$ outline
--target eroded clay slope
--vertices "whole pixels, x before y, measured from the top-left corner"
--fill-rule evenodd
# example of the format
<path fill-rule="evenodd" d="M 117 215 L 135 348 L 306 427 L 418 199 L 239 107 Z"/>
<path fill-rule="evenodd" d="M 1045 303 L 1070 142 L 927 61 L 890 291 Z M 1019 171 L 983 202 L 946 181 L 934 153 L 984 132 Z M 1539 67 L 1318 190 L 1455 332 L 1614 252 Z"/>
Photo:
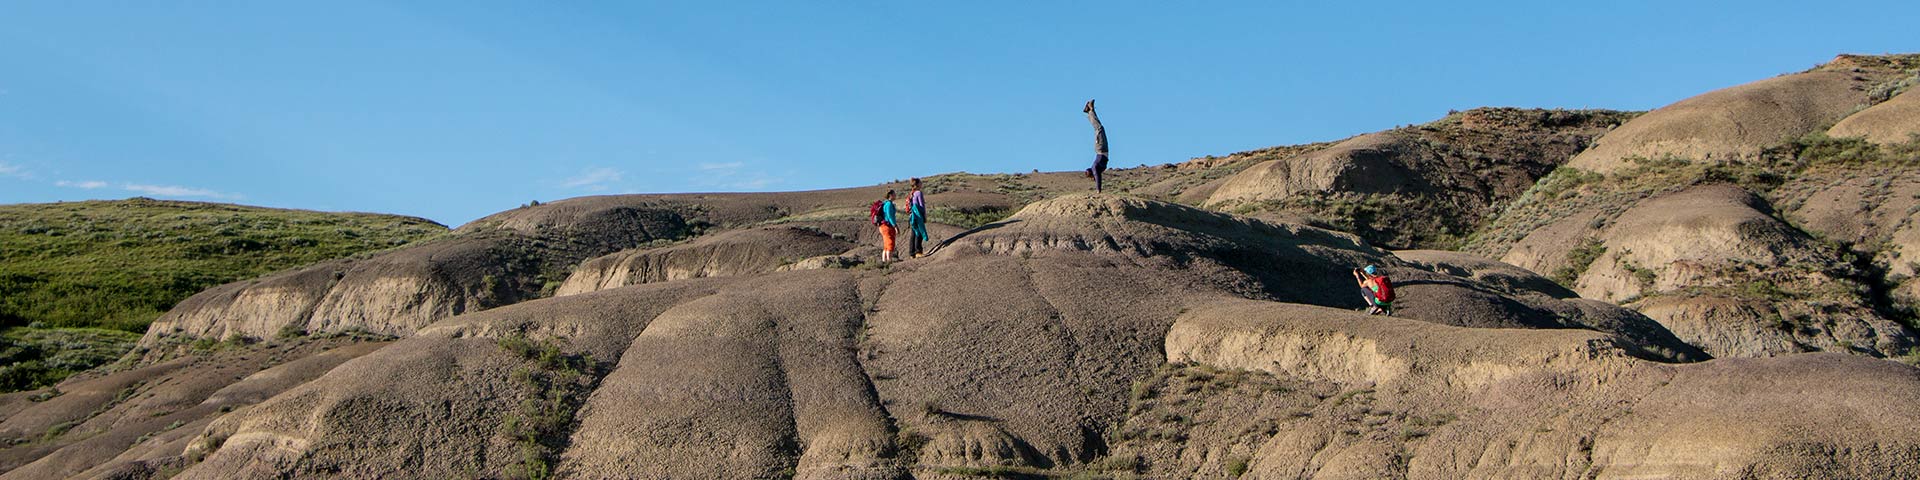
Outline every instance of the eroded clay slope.
<path fill-rule="evenodd" d="M 1409 286 L 1427 299 L 1403 307 L 1404 323 L 1499 325 L 1500 329 L 1457 328 L 1462 332 L 1539 331 L 1542 338 L 1587 337 L 1612 357 L 1658 357 L 1662 349 L 1586 327 L 1607 313 L 1536 291 L 1523 301 L 1503 287 L 1417 268 L 1348 235 L 1115 196 L 1075 195 L 1033 204 L 1008 220 L 957 238 L 932 258 L 904 261 L 885 269 L 824 269 L 664 281 L 545 299 L 448 318 L 273 398 L 210 423 L 182 455 L 204 459 L 180 478 L 372 477 L 395 470 L 430 476 L 511 476 L 552 471 L 571 478 L 753 478 L 791 474 L 799 478 L 935 478 L 979 468 L 1090 470 L 1112 456 L 1111 427 L 1127 420 L 1135 384 L 1163 367 L 1170 331 L 1184 315 L 1240 298 L 1311 304 L 1337 318 L 1359 305 L 1347 270 L 1370 262 L 1434 284 Z M 1584 356 L 1568 353 L 1558 360 L 1577 365 Z"/>
<path fill-rule="evenodd" d="M 1124 425 L 1114 453 L 1160 477 L 1225 477 L 1229 465 L 1254 478 L 1488 478 L 1892 478 L 1920 475 L 1920 425 L 1912 399 L 1920 393 L 1920 369 L 1856 356 L 1819 354 L 1674 365 L 1649 362 L 1625 355 L 1610 339 L 1592 332 L 1479 330 L 1360 315 L 1315 307 L 1227 299 L 1184 315 L 1167 336 L 1167 355 L 1176 365 L 1159 373 L 1135 395 L 1134 414 Z M 1162 441 L 1167 422 L 1185 423 L 1191 435 L 1176 444 Z M 1184 404 L 1240 413 L 1235 417 L 1212 416 Z"/>
<path fill-rule="evenodd" d="M 4 396 L 11 409 L 0 423 L 0 438 L 6 439 L 0 449 L 0 479 L 75 478 L 154 478 L 178 471 L 193 463 L 185 453 L 209 423 L 318 377 L 346 361 L 382 347 L 382 342 L 341 337 L 300 339 L 277 344 L 247 345 L 216 344 L 182 356 L 149 364 L 69 379 L 52 392 L 19 392 Z"/>

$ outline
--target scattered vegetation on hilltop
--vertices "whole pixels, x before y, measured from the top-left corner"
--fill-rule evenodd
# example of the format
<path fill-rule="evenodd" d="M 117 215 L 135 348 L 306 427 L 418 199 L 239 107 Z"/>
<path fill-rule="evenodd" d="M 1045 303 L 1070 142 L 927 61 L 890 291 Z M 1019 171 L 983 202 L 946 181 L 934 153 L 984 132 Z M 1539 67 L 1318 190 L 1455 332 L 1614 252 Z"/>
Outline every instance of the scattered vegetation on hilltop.
<path fill-rule="evenodd" d="M 49 386 L 73 374 L 113 362 L 131 350 L 140 337 L 136 334 L 118 330 L 89 328 L 16 328 L 0 332 L 0 392 L 24 391 Z"/>
<path fill-rule="evenodd" d="M 94 201 L 0 206 L 0 327 L 17 327 L 37 323 L 47 327 L 80 328 L 99 327 L 139 333 L 158 315 L 185 298 L 206 288 L 287 268 L 378 249 L 391 248 L 446 231 L 443 226 L 424 219 L 386 215 L 303 211 L 138 198 L 124 201 Z"/>
<path fill-rule="evenodd" d="M 123 201 L 94 201 L 0 206 L 0 333 L 0 393 L 50 386 L 75 373 L 113 362 L 131 349 L 149 323 L 181 300 L 213 286 L 324 260 L 395 247 L 447 231 L 445 227 L 424 219 L 387 215 L 304 211 L 137 198 Z"/>

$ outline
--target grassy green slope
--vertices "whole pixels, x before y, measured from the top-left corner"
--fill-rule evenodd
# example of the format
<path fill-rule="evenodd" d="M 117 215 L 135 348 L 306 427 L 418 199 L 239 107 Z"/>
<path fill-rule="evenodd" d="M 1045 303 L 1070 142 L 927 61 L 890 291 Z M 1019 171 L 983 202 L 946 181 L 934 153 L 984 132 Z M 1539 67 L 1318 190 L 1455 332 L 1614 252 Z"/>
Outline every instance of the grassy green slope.
<path fill-rule="evenodd" d="M 139 198 L 121 201 L 94 201 L 0 206 L 0 327 L 36 326 L 71 328 L 97 327 L 141 333 L 158 315 L 189 296 L 210 287 L 323 260 L 400 245 L 447 231 L 446 227 L 425 219 L 389 215 L 303 211 Z"/>

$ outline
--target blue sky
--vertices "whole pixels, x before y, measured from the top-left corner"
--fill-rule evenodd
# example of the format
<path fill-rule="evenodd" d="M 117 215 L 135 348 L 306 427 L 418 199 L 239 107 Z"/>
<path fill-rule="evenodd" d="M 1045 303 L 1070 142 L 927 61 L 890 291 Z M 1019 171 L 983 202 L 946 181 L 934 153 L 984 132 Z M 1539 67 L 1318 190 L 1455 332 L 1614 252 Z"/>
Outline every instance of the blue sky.
<path fill-rule="evenodd" d="M 0 203 L 148 196 L 298 208 L 386 212 L 423 216 L 454 225 L 527 202 L 605 193 L 791 190 L 853 186 L 933 173 L 1078 170 L 1090 161 L 1090 133 L 1078 106 L 1098 97 L 1117 166 L 1156 164 L 1275 145 L 1327 140 L 1438 118 L 1449 110 L 1485 106 L 1650 109 L 1702 92 L 1811 67 L 1837 53 L 1920 52 L 1920 10 L 1909 2 L 1865 1 L 1811 7 L 1787 2 L 1746 2 L 1731 8 L 1700 2 L 874 2 L 381 2 L 339 0 L 324 2 L 0 2 Z"/>

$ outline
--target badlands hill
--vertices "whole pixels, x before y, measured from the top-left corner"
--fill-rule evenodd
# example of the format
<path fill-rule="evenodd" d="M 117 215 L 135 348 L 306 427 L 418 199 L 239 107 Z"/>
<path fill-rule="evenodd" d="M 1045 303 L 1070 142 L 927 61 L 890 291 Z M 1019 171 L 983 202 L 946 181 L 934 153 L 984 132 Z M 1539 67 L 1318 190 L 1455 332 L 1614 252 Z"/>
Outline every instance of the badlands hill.
<path fill-rule="evenodd" d="M 1115 173 L 1122 194 L 1088 194 L 1075 174 L 943 175 L 929 182 L 940 248 L 927 257 L 878 266 L 861 208 L 887 187 L 792 193 L 592 196 L 504 211 L 430 240 L 371 256 L 340 259 L 208 289 L 161 316 L 126 362 L 38 391 L 0 395 L 0 478 L 985 478 L 1920 478 L 1920 369 L 1890 359 L 1913 351 L 1914 170 L 1920 162 L 1920 120 L 1903 106 L 1913 66 L 1898 57 L 1843 57 L 1813 72 L 1842 72 L 1863 101 L 1832 115 L 1827 80 L 1758 83 L 1772 94 L 1708 95 L 1644 114 L 1487 109 L 1335 143 L 1269 149 Z M 1380 264 L 1399 284 L 1399 316 L 1364 316 L 1348 269 Z M 1691 135 L 1711 118 L 1778 115 L 1780 136 Z M 1365 205 L 1418 206 L 1425 217 L 1338 218 Z M 1628 152 L 1615 168 L 1595 152 Z M 1459 250 L 1388 250 L 1381 247 L 1463 247 Z"/>
<path fill-rule="evenodd" d="M 1813 70 L 1713 92 L 1649 112 L 1617 128 L 1511 204 L 1480 233 L 1468 250 L 1555 278 L 1584 296 L 1626 305 L 1654 318 L 1685 340 L 1718 357 L 1746 357 L 1810 351 L 1841 351 L 1877 356 L 1915 355 L 1915 299 L 1920 297 L 1920 283 L 1913 280 L 1920 241 L 1920 112 L 1904 108 L 1917 93 L 1911 87 L 1920 82 L 1920 55 L 1869 57 L 1844 55 Z"/>
<path fill-rule="evenodd" d="M 52 327 L 100 327 L 142 332 L 149 322 L 176 303 L 207 288 L 320 261 L 398 246 L 447 231 L 443 226 L 421 218 L 377 214 L 322 212 L 136 198 L 127 200 L 0 205 L 0 313 L 0 327 L 22 326 L 37 322 Z"/>
<path fill-rule="evenodd" d="M 109 363 L 127 353 L 154 318 L 203 289 L 320 261 L 386 249 L 445 232 L 447 228 L 424 219 L 380 214 L 320 212 L 139 198 L 126 200 L 0 205 L 0 393 L 47 387 L 73 373 Z"/>

